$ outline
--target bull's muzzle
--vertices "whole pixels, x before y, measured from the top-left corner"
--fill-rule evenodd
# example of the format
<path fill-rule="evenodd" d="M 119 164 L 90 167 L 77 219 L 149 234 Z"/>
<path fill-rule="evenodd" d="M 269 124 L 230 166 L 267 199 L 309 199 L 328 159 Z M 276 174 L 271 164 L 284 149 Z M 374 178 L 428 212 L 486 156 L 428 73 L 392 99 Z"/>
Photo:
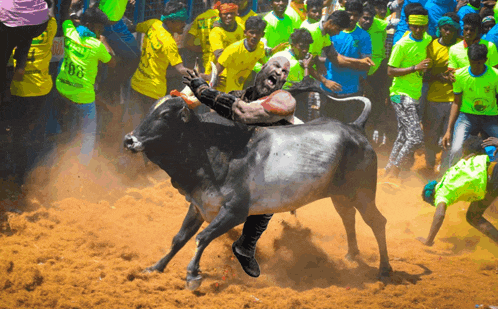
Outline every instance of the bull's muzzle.
<path fill-rule="evenodd" d="M 137 137 L 134 136 L 130 134 L 127 134 L 124 139 L 124 146 L 125 148 L 134 152 L 140 152 L 144 150 L 144 148 L 143 143 L 140 142 Z"/>

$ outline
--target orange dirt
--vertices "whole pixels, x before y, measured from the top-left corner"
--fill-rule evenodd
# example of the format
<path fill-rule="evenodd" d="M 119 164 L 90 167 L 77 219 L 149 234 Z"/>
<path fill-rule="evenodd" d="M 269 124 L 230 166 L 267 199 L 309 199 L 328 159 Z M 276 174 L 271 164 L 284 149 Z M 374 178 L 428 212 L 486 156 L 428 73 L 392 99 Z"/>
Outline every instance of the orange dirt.
<path fill-rule="evenodd" d="M 231 243 L 240 235 L 240 226 L 212 242 L 201 259 L 204 281 L 196 293 L 184 289 L 186 267 L 196 248 L 193 239 L 180 251 L 163 273 L 144 274 L 141 270 L 154 263 L 165 254 L 187 211 L 188 203 L 170 184 L 163 171 L 154 170 L 133 185 L 124 183 L 110 165 L 101 160 L 94 175 L 86 175 L 82 169 L 68 163 L 51 170 L 34 170 L 38 184 L 29 186 L 24 200 L 5 200 L 1 202 L 0 223 L 0 308 L 474 308 L 476 304 L 498 305 L 498 247 L 464 221 L 467 204 L 459 203 L 448 208 L 446 219 L 433 247 L 425 247 L 414 238 L 427 235 L 435 209 L 421 201 L 420 192 L 425 182 L 417 171 L 424 162 L 419 156 L 412 172 L 403 174 L 404 180 L 379 179 L 377 205 L 388 220 L 387 229 L 389 254 L 394 271 L 390 282 L 384 283 L 377 281 L 379 259 L 377 245 L 372 233 L 358 214 L 357 231 L 361 257 L 357 263 L 344 260 L 347 248 L 343 224 L 329 200 L 320 200 L 298 210 L 296 216 L 286 213 L 276 214 L 258 245 L 257 257 L 262 267 L 262 277 L 255 279 L 244 274 L 231 252 Z M 488 210 L 486 215 L 494 224 L 498 223 L 497 213 Z"/>

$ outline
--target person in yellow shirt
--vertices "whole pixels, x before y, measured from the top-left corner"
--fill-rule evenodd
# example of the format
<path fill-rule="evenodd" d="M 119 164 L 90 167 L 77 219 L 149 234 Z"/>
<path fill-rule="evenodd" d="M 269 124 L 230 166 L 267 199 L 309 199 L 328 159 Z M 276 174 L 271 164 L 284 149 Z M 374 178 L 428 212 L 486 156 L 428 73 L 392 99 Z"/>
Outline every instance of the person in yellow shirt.
<path fill-rule="evenodd" d="M 190 29 L 186 36 L 185 43 L 185 47 L 190 50 L 197 53 L 202 53 L 202 62 L 205 73 L 208 74 L 211 72 L 211 67 L 209 62 L 211 53 L 211 48 L 209 40 L 209 35 L 213 27 L 215 22 L 219 20 L 219 15 L 218 10 L 213 8 L 214 9 L 209 9 L 203 13 L 197 16 L 191 25 Z"/>
<path fill-rule="evenodd" d="M 240 16 L 236 17 L 238 23 L 244 26 L 249 17 L 256 16 L 258 14 L 254 12 L 249 4 L 249 0 L 235 0 L 235 4 L 239 5 L 238 6 L 238 11 L 239 15 Z M 251 3 L 252 5 L 252 0 Z"/>
<path fill-rule="evenodd" d="M 260 41 L 264 34 L 264 30 L 266 26 L 266 22 L 259 16 L 253 16 L 248 18 L 245 24 L 245 32 L 244 30 L 245 39 L 238 41 L 225 48 L 220 56 L 216 65 L 218 72 L 222 74 L 226 72 L 226 83 L 225 92 L 228 92 L 236 90 L 242 90 L 245 82 L 251 73 L 254 66 L 258 61 L 263 64 L 261 60 L 265 57 L 264 43 Z"/>
<path fill-rule="evenodd" d="M 216 22 L 209 36 L 209 40 L 211 45 L 211 52 L 210 61 L 216 64 L 223 50 L 232 44 L 243 39 L 244 37 L 244 28 L 236 22 L 235 18 L 238 12 L 238 6 L 232 2 L 234 0 L 223 0 L 218 7 L 220 19 L 220 21 Z M 227 72 L 223 71 L 218 77 L 218 81 L 216 89 L 225 93 L 226 80 Z"/>
<path fill-rule="evenodd" d="M 173 33 L 182 33 L 188 18 L 186 6 L 182 3 L 174 2 L 168 2 L 165 7 L 161 20 L 153 19 L 138 24 L 136 30 L 144 34 L 140 63 L 131 80 L 132 94 L 134 98 L 139 105 L 142 113 L 146 113 L 156 100 L 166 95 L 167 91 L 167 87 L 166 70 L 170 65 L 174 68 L 181 74 L 185 74 L 186 70 L 179 54 L 177 45 L 173 37 Z"/>
<path fill-rule="evenodd" d="M 24 75 L 22 80 L 13 80 L 10 86 L 11 98 L 11 104 L 10 106 L 12 110 L 9 114 L 14 125 L 12 129 L 12 137 L 15 149 L 24 149 L 18 153 L 14 172 L 17 180 L 23 181 L 25 173 L 32 167 L 36 159 L 37 154 L 42 150 L 45 137 L 45 128 L 46 120 L 42 115 L 45 104 L 53 87 L 53 80 L 49 73 L 49 66 L 52 55 L 52 50 L 53 40 L 57 31 L 57 22 L 55 18 L 51 17 L 48 22 L 47 26 L 43 33 L 33 39 L 28 54 Z"/>

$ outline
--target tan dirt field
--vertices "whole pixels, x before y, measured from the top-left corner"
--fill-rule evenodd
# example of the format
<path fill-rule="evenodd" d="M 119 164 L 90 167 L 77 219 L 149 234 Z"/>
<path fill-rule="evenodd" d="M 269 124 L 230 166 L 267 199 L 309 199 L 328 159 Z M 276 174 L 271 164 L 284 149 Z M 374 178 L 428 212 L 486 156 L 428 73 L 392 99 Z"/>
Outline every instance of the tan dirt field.
<path fill-rule="evenodd" d="M 38 168 L 31 177 L 37 182 L 26 185 L 25 195 L 0 202 L 0 308 L 422 308 L 475 308 L 475 304 L 498 305 L 498 246 L 475 230 L 465 221 L 466 203 L 458 203 L 448 209 L 446 219 L 433 247 L 425 247 L 414 238 L 427 235 L 435 209 L 422 201 L 420 194 L 425 181 L 420 174 L 423 158 L 417 155 L 415 167 L 397 180 L 378 178 L 377 206 L 387 219 L 388 250 L 394 271 L 390 281 L 384 283 L 377 280 L 379 258 L 377 245 L 372 232 L 358 214 L 357 219 L 357 235 L 361 253 L 358 262 L 349 262 L 344 259 L 347 249 L 344 227 L 330 200 L 320 200 L 297 210 L 296 216 L 289 213 L 276 213 L 258 245 L 257 257 L 263 273 L 259 278 L 251 278 L 244 273 L 231 252 L 231 244 L 241 234 L 240 226 L 212 242 L 204 253 L 201 263 L 204 280 L 197 292 L 185 290 L 186 267 L 195 250 L 195 240 L 189 241 L 162 273 L 145 274 L 141 272 L 165 254 L 187 211 L 188 203 L 171 185 L 165 172 L 151 169 L 132 184 L 123 180 L 104 162 L 99 162 L 95 174 L 86 174 L 82 168 L 66 163 L 50 170 Z M 498 213 L 488 210 L 485 216 L 498 225 Z M 380 160 L 379 167 L 384 167 L 385 161 Z M 4 188 L 12 184 L 3 182 Z"/>

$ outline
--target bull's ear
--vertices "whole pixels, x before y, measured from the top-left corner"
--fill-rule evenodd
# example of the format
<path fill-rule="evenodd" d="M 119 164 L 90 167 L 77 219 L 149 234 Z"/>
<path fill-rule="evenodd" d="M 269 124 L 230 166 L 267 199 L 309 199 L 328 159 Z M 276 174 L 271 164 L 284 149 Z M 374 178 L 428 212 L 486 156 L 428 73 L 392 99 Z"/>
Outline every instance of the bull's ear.
<path fill-rule="evenodd" d="M 182 121 L 186 123 L 190 121 L 191 117 L 191 112 L 189 108 L 187 107 L 183 107 L 179 112 L 179 116 L 181 117 Z"/>

